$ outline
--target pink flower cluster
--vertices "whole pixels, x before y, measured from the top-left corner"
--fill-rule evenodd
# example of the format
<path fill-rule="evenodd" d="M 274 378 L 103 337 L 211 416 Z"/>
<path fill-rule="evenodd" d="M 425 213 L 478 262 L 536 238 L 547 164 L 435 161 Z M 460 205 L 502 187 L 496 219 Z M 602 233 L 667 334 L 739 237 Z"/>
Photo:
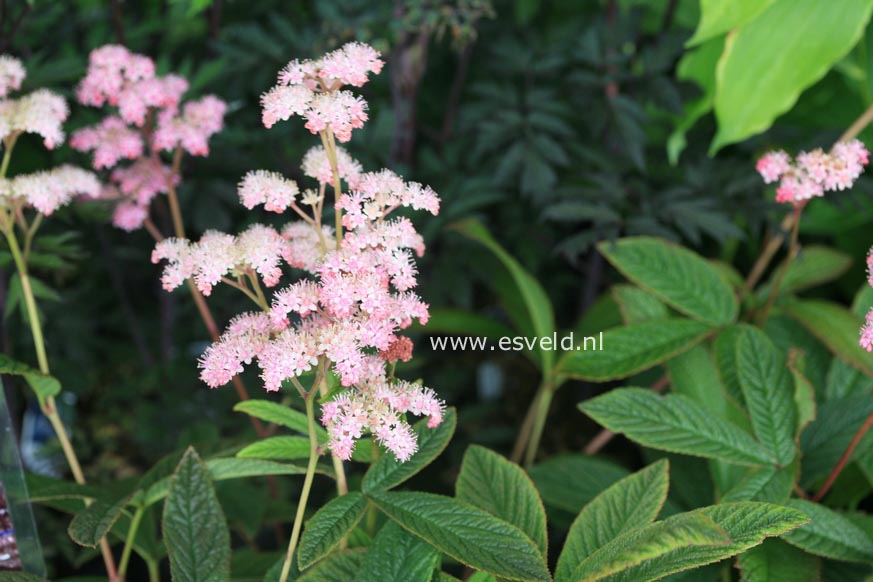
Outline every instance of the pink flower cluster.
<path fill-rule="evenodd" d="M 117 108 L 117 114 L 111 114 L 98 124 L 78 130 L 70 139 L 73 149 L 94 154 L 92 164 L 95 169 L 113 169 L 103 197 L 116 202 L 113 224 L 128 231 L 140 228 L 148 216 L 150 203 L 155 196 L 178 184 L 179 179 L 170 168 L 161 163 L 157 152 L 181 149 L 192 155 L 204 156 L 209 154 L 208 140 L 222 128 L 227 105 L 217 97 L 208 96 L 181 104 L 189 83 L 181 77 L 173 75 L 157 76 L 154 62 L 146 56 L 133 53 L 119 45 L 106 45 L 91 52 L 87 74 L 77 87 L 77 97 L 80 103 L 97 107 L 108 105 Z M 123 160 L 134 160 L 128 167 L 115 167 Z"/>
<path fill-rule="evenodd" d="M 0 58 L 0 139 L 23 133 L 33 133 L 42 136 L 46 148 L 52 149 L 63 142 L 65 136 L 62 127 L 69 114 L 66 102 L 62 97 L 46 89 L 40 89 L 15 99 L 8 97 L 10 92 L 18 89 L 26 75 L 26 71 L 20 61 L 3 54 Z"/>
<path fill-rule="evenodd" d="M 20 61 L 13 57 L 6 55 L 0 55 L 0 98 L 4 98 L 12 91 L 17 91 L 20 87 L 26 75 L 26 70 Z"/>
<path fill-rule="evenodd" d="M 346 85 L 361 87 L 368 81 L 370 73 L 378 74 L 382 70 L 383 63 L 378 52 L 370 46 L 360 43 L 349 43 L 317 60 L 292 61 L 279 73 L 278 84 L 261 97 L 263 123 L 268 129 L 277 122 L 298 115 L 306 119 L 305 127 L 315 134 L 330 129 L 340 142 L 349 142 L 353 130 L 362 127 L 368 118 L 366 101 L 347 90 L 340 89 Z"/>
<path fill-rule="evenodd" d="M 47 217 L 60 207 L 68 203 L 78 194 L 94 198 L 100 194 L 100 185 L 94 173 L 69 165 L 64 165 L 51 170 L 16 176 L 10 179 L 0 179 L 0 198 L 6 206 L 24 205 L 32 207 Z"/>
<path fill-rule="evenodd" d="M 333 184 L 333 175 L 329 159 L 323 146 L 315 146 L 306 153 L 301 164 L 301 169 L 305 175 L 316 180 L 321 184 Z M 337 164 L 339 176 L 346 183 L 349 188 L 354 189 L 358 186 L 363 169 L 360 163 L 349 155 L 343 147 L 337 147 Z"/>
<path fill-rule="evenodd" d="M 825 192 L 849 189 L 863 172 L 864 168 L 869 162 L 869 153 L 863 143 L 856 139 L 846 142 L 838 142 L 828 154 L 820 149 L 800 153 L 793 162 L 789 155 L 783 151 L 773 151 L 760 158 L 755 167 L 766 183 L 780 182 L 775 194 L 777 202 L 798 203 L 803 202 L 814 197 L 823 196 Z"/>
<path fill-rule="evenodd" d="M 873 308 L 867 313 L 865 323 L 862 327 L 860 333 L 860 338 L 859 342 L 862 348 L 863 348 L 869 352 L 873 352 Z M 873 248 L 871 248 L 868 254 L 866 262 L 867 263 L 868 283 L 869 285 L 873 286 Z"/>

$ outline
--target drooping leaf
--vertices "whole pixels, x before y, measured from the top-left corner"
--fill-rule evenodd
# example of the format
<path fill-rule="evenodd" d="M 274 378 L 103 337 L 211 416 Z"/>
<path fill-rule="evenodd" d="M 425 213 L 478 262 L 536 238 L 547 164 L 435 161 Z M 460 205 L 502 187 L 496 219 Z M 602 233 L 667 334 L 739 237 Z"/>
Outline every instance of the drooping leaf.
<path fill-rule="evenodd" d="M 599 382 L 628 377 L 659 364 L 689 349 L 704 339 L 713 329 L 708 325 L 684 318 L 670 318 L 665 320 L 649 321 L 635 325 L 616 328 L 602 332 L 602 350 L 592 351 L 579 349 L 567 352 L 559 362 L 557 368 L 559 374 L 573 378 Z"/>
<path fill-rule="evenodd" d="M 816 557 L 791 546 L 779 540 L 764 540 L 762 545 L 753 548 L 739 556 L 738 565 L 741 572 L 743 582 L 820 582 L 821 566 L 820 562 Z"/>
<path fill-rule="evenodd" d="M 738 305 L 735 295 L 730 287 L 710 264 L 700 256 L 684 248 L 660 239 L 645 237 L 631 237 L 612 242 L 599 243 L 598 249 L 625 277 L 653 294 L 680 312 L 711 325 L 725 325 L 733 322 L 737 315 Z"/>
<path fill-rule="evenodd" d="M 806 514 L 810 519 L 809 523 L 783 536 L 787 542 L 810 553 L 831 559 L 853 562 L 873 562 L 873 540 L 860 528 L 845 517 L 823 505 L 800 499 L 793 499 L 788 502 L 789 506 Z"/>
<path fill-rule="evenodd" d="M 773 459 L 764 448 L 748 434 L 734 424 L 716 418 L 694 402 L 680 395 L 661 396 L 643 388 L 620 388 L 579 404 L 580 409 L 599 423 L 614 432 L 624 433 L 627 437 L 645 446 L 672 452 L 717 459 L 744 465 L 769 464 Z"/>
<path fill-rule="evenodd" d="M 358 492 L 351 492 L 335 498 L 320 508 L 307 522 L 300 541 L 297 556 L 299 569 L 305 570 L 333 550 L 347 534 L 355 528 L 366 512 L 368 503 L 362 494 Z"/>
<path fill-rule="evenodd" d="M 111 528 L 120 515 L 130 498 L 132 493 L 111 501 L 97 500 L 76 515 L 70 524 L 68 531 L 71 538 L 80 545 L 88 547 L 96 547 Z"/>
<path fill-rule="evenodd" d="M 609 461 L 579 454 L 560 454 L 549 458 L 542 462 L 531 467 L 529 473 L 537 487 L 545 503 L 549 506 L 567 511 L 575 515 L 605 489 L 630 474 L 626 469 Z"/>
<path fill-rule="evenodd" d="M 224 582 L 230 578 L 230 536 L 225 518 L 206 469 L 194 449 L 188 449 L 171 479 L 163 514 L 163 533 L 168 552 L 173 580 L 177 582 L 188 581 Z"/>
<path fill-rule="evenodd" d="M 781 353 L 763 332 L 756 328 L 747 325 L 740 336 L 737 346 L 737 358 L 738 376 L 746 405 L 749 411 L 756 436 L 768 449 L 781 466 L 788 466 L 797 454 L 794 439 L 797 422 L 797 411 L 794 399 L 794 388 L 791 376 Z"/>
<path fill-rule="evenodd" d="M 370 547 L 355 581 L 360 582 L 378 581 L 383 582 L 431 582 L 434 570 L 439 565 L 439 553 L 425 541 L 413 535 L 394 522 L 388 522 L 379 532 Z"/>
<path fill-rule="evenodd" d="M 362 492 L 367 493 L 380 490 L 387 490 L 399 485 L 421 471 L 443 452 L 454 434 L 457 420 L 456 412 L 452 407 L 445 411 L 443 423 L 432 429 L 427 427 L 427 420 L 423 419 L 412 426 L 418 440 L 418 451 L 408 460 L 404 462 L 399 461 L 390 454 L 382 455 L 377 462 L 372 465 L 365 475 L 362 484 Z"/>
<path fill-rule="evenodd" d="M 500 455 L 480 446 L 472 445 L 466 451 L 456 483 L 456 497 L 495 516 L 512 524 L 529 536 L 537 545 L 544 557 L 547 552 L 547 537 L 545 509 L 535 486 L 523 469 Z"/>
<path fill-rule="evenodd" d="M 615 483 L 598 496 L 582 510 L 573 523 L 568 534 L 555 571 L 555 582 L 567 582 L 573 580 L 573 574 L 578 566 L 590 555 L 627 530 L 642 527 L 655 520 L 666 499 L 669 482 L 669 466 L 667 461 L 660 461 Z"/>
<path fill-rule="evenodd" d="M 308 458 L 310 453 L 310 444 L 308 438 L 292 436 L 274 436 L 260 440 L 245 447 L 237 453 L 237 458 L 248 458 L 278 460 L 296 460 Z"/>
<path fill-rule="evenodd" d="M 802 91 L 823 77 L 831 67 L 855 45 L 866 27 L 873 4 L 867 0 L 845 0 L 836 11 L 830 5 L 813 0 L 775 0 L 770 6 L 729 38 L 718 66 L 715 108 L 719 128 L 711 149 L 713 153 L 725 145 L 737 142 L 767 129 L 777 117 L 791 108 Z M 791 58 L 774 59 L 772 55 L 789 55 Z"/>
<path fill-rule="evenodd" d="M 508 580 L 545 582 L 551 579 L 543 557 L 536 545 L 519 529 L 467 503 L 451 498 L 427 493 L 411 492 L 375 492 L 368 495 L 383 512 L 406 529 L 455 559 L 469 566 Z"/>
<path fill-rule="evenodd" d="M 858 344 L 858 332 L 863 321 L 841 306 L 829 302 L 817 300 L 792 302 L 785 307 L 786 313 L 802 325 L 829 348 L 835 355 L 846 363 L 858 369 L 869 376 L 873 376 L 873 354 L 867 352 Z"/>

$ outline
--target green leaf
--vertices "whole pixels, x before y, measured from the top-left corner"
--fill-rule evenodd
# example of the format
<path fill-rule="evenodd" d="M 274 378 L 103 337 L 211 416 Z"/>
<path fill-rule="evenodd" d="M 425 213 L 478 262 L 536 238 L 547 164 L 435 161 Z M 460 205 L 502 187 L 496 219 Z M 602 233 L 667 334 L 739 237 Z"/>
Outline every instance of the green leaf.
<path fill-rule="evenodd" d="M 605 258 L 632 282 L 653 294 L 677 310 L 691 317 L 712 325 L 725 325 L 735 321 L 738 311 L 737 300 L 731 288 L 708 262 L 695 253 L 680 246 L 660 239 L 648 237 L 631 237 L 612 242 L 604 241 L 597 246 Z"/>
<path fill-rule="evenodd" d="M 225 518 L 206 469 L 194 449 L 190 448 L 185 454 L 171 479 L 169 490 L 163 513 L 163 531 L 169 557 L 172 577 L 175 582 L 186 581 L 207 581 L 224 582 L 230 578 L 230 536 Z"/>
<path fill-rule="evenodd" d="M 324 559 L 298 578 L 296 582 L 348 582 L 355 579 L 362 567 L 367 553 L 367 549 L 359 548 L 335 552 Z"/>
<path fill-rule="evenodd" d="M 670 314 L 666 306 L 655 296 L 635 286 L 624 284 L 619 284 L 612 287 L 612 293 L 619 307 L 626 326 L 652 320 L 666 319 Z"/>
<path fill-rule="evenodd" d="M 700 509 L 693 512 L 708 517 L 727 533 L 729 543 L 725 545 L 694 546 L 667 553 L 649 560 L 638 567 L 631 567 L 601 580 L 605 582 L 647 582 L 660 579 L 668 575 L 720 561 L 742 552 L 761 543 L 766 537 L 779 536 L 807 522 L 808 518 L 801 512 L 788 508 L 766 503 L 743 502 L 745 503 L 724 503 Z"/>
<path fill-rule="evenodd" d="M 14 572 L 10 571 L 4 572 L 0 571 L 0 582 L 48 582 L 46 579 L 35 575 L 24 572 Z"/>
<path fill-rule="evenodd" d="M 725 328 L 718 333 L 713 344 L 713 348 L 718 372 L 726 392 L 739 404 L 743 404 L 743 397 L 738 375 L 737 356 L 737 344 L 744 328 L 740 325 L 734 325 Z"/>
<path fill-rule="evenodd" d="M 448 408 L 445 413 L 443 423 L 432 429 L 427 427 L 427 419 L 422 419 L 412 426 L 418 440 L 418 450 L 407 462 L 400 462 L 392 454 L 384 454 L 368 470 L 364 477 L 361 490 L 365 493 L 382 490 L 388 490 L 401 484 L 422 470 L 441 454 L 453 436 L 457 421 L 457 417 L 454 408 Z"/>
<path fill-rule="evenodd" d="M 718 66 L 715 108 L 719 128 L 711 148 L 712 153 L 726 145 L 740 141 L 768 129 L 776 117 L 790 110 L 802 91 L 817 81 L 856 44 L 867 25 L 873 5 L 869 0 L 844 0 L 836 10 L 830 3 L 815 0 L 776 0 L 766 10 L 729 37 Z"/>
<path fill-rule="evenodd" d="M 609 461 L 580 454 L 559 454 L 529 468 L 529 473 L 545 503 L 549 506 L 576 514 L 586 505 L 609 486 L 627 476 L 629 472 L 624 468 Z"/>
<path fill-rule="evenodd" d="M 779 540 L 765 540 L 762 545 L 755 547 L 740 555 L 738 559 L 738 563 L 743 582 L 819 582 L 821 565 L 818 559 Z"/>
<path fill-rule="evenodd" d="M 335 498 L 323 506 L 306 522 L 306 526 L 301 538 L 297 555 L 300 570 L 306 569 L 332 551 L 348 533 L 354 529 L 366 513 L 368 502 L 360 492 L 351 492 Z"/>
<path fill-rule="evenodd" d="M 689 349 L 704 339 L 713 330 L 710 326 L 693 320 L 681 318 L 673 318 L 655 321 L 648 321 L 640 324 L 616 328 L 602 332 L 602 350 L 590 351 L 579 349 L 567 352 L 559 362 L 557 368 L 559 374 L 573 378 L 599 382 L 628 377 L 659 364 Z"/>
<path fill-rule="evenodd" d="M 547 294 L 536 278 L 526 271 L 520 263 L 505 251 L 482 224 L 474 219 L 467 219 L 453 224 L 453 228 L 470 238 L 480 243 L 490 250 L 500 261 L 509 272 L 526 309 L 527 319 L 531 326 L 529 330 L 524 330 L 526 334 L 540 338 L 552 336 L 555 329 L 555 325 L 551 302 Z M 550 371 L 554 360 L 554 351 L 540 349 L 538 353 L 542 371 Z"/>
<path fill-rule="evenodd" d="M 288 436 L 272 436 L 251 444 L 239 451 L 236 456 L 239 458 L 248 458 L 278 460 L 295 460 L 308 458 L 310 453 L 310 448 L 309 439 L 304 437 Z"/>
<path fill-rule="evenodd" d="M 756 470 L 748 474 L 722 497 L 721 502 L 758 501 L 784 504 L 789 499 L 795 480 L 793 467 L 779 468 L 768 466 Z"/>
<path fill-rule="evenodd" d="M 727 546 L 731 541 L 726 532 L 705 514 L 695 512 L 677 515 L 660 522 L 627 531 L 610 541 L 580 563 L 568 580 L 579 582 L 594 582 L 610 579 L 611 575 L 617 574 L 635 567 L 645 569 L 649 562 L 680 551 L 697 546 Z"/>
<path fill-rule="evenodd" d="M 643 388 L 619 388 L 580 404 L 579 409 L 599 423 L 614 432 L 624 433 L 627 437 L 645 446 L 672 452 L 717 459 L 745 465 L 770 464 L 772 460 L 766 450 L 748 434 L 732 423 L 716 418 L 694 402 L 680 395 L 661 396 Z"/>
<path fill-rule="evenodd" d="M 303 434 L 308 434 L 308 422 L 305 414 L 291 408 L 272 401 L 253 399 L 237 403 L 234 407 L 234 411 L 242 412 L 270 423 L 286 427 Z M 328 440 L 327 431 L 322 427 L 316 424 L 316 429 L 320 443 Z"/>
<path fill-rule="evenodd" d="M 52 376 L 40 372 L 23 363 L 13 360 L 4 354 L 0 354 L 0 374 L 5 374 L 22 376 L 36 395 L 41 405 L 43 405 L 46 398 L 58 395 L 61 391 L 61 386 L 59 381 Z"/>
<path fill-rule="evenodd" d="M 526 534 L 536 543 L 544 557 L 547 555 L 547 537 L 545 509 L 535 486 L 523 469 L 498 454 L 483 447 L 473 445 L 468 448 L 464 456 L 459 475 L 456 482 L 456 497 L 515 526 Z"/>
<path fill-rule="evenodd" d="M 76 515 L 69 525 L 68 532 L 73 541 L 83 546 L 90 547 L 97 547 L 101 540 L 111 528 L 122 512 L 132 494 L 129 494 L 109 502 L 101 500 L 96 500 Z"/>
<path fill-rule="evenodd" d="M 815 388 L 803 372 L 803 353 L 794 351 L 793 356 L 789 356 L 788 366 L 793 380 L 794 390 L 794 401 L 797 414 L 797 425 L 795 431 L 795 441 L 798 441 L 800 435 L 808 425 L 815 420 L 817 412 Z"/>
<path fill-rule="evenodd" d="M 863 323 L 862 319 L 854 315 L 843 307 L 833 303 L 817 300 L 791 302 L 785 309 L 786 313 L 801 324 L 813 335 L 826 345 L 835 355 L 846 363 L 858 369 L 869 376 L 873 376 L 873 355 L 861 348 L 858 342 L 858 331 Z"/>
<path fill-rule="evenodd" d="M 685 396 L 708 410 L 717 417 L 727 420 L 729 403 L 728 398 L 720 381 L 718 373 L 710 351 L 703 345 L 697 345 L 684 353 L 669 360 L 667 366 L 672 391 Z"/>
<path fill-rule="evenodd" d="M 778 290 L 779 295 L 788 295 L 835 280 L 847 271 L 853 262 L 849 256 L 828 247 L 812 245 L 803 247 L 800 253 L 790 262 L 789 267 L 783 278 Z M 762 300 L 769 296 L 773 283 L 772 279 L 779 276 L 784 267 L 784 261 L 774 272 L 771 280 L 758 291 L 758 295 Z"/>
<path fill-rule="evenodd" d="M 857 431 L 865 420 L 873 411 L 873 399 L 867 396 L 857 396 L 824 402 L 818 409 L 817 417 L 801 435 L 800 442 L 803 453 L 802 467 L 803 471 L 801 484 L 805 487 L 811 487 L 823 480 L 836 464 Z M 859 447 L 854 454 L 859 454 L 864 447 Z"/>
<path fill-rule="evenodd" d="M 790 374 L 782 354 L 761 330 L 746 325 L 737 345 L 737 357 L 738 377 L 756 436 L 772 454 L 780 466 L 790 465 L 796 454 L 796 447 L 794 439 L 797 422 L 797 413 L 794 397 L 794 388 Z"/>
<path fill-rule="evenodd" d="M 720 0 L 701 0 L 700 4 L 701 18 L 693 37 L 687 42 L 685 46 L 693 46 L 741 27 L 755 18 L 774 1 L 772 0 L 734 0 L 730 2 L 724 2 Z"/>
<path fill-rule="evenodd" d="M 379 532 L 370 548 L 355 580 L 362 582 L 378 581 L 383 582 L 431 582 L 434 570 L 439 564 L 439 553 L 424 541 L 412 535 L 394 522 L 389 522 Z"/>
<path fill-rule="evenodd" d="M 469 566 L 508 580 L 538 582 L 551 580 L 544 558 L 535 544 L 524 533 L 514 526 L 464 502 L 447 497 L 427 493 L 411 492 L 380 492 L 368 494 L 375 504 L 389 517 L 442 552 Z"/>
<path fill-rule="evenodd" d="M 860 528 L 845 517 L 822 505 L 805 500 L 791 499 L 787 505 L 806 514 L 810 519 L 809 523 L 783 536 L 787 542 L 812 554 L 843 561 L 856 562 L 873 562 L 873 540 Z"/>
<path fill-rule="evenodd" d="M 586 558 L 624 532 L 641 527 L 655 520 L 666 499 L 669 483 L 669 465 L 666 460 L 662 460 L 613 484 L 584 508 L 573 522 L 558 560 L 555 575 L 556 582 L 567 582 L 574 580 L 573 573 Z"/>

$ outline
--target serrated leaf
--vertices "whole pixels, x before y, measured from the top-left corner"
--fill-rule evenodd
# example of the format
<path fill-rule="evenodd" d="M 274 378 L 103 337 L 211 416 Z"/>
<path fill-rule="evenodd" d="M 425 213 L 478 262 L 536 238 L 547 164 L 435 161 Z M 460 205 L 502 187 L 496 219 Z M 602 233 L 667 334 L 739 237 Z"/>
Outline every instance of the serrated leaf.
<path fill-rule="evenodd" d="M 711 148 L 711 154 L 726 145 L 737 142 L 767 129 L 777 117 L 791 108 L 802 91 L 823 77 L 831 67 L 855 45 L 866 27 L 873 4 L 868 0 L 844 0 L 838 10 L 817 0 L 776 0 L 763 12 L 729 38 L 718 66 L 715 108 L 719 128 Z M 777 54 L 790 55 L 790 59 L 772 59 Z"/>
<path fill-rule="evenodd" d="M 838 560 L 853 562 L 873 562 L 873 540 L 861 529 L 844 516 L 822 505 L 801 499 L 791 499 L 787 505 L 802 512 L 810 518 L 809 523 L 783 536 L 784 541 L 813 554 Z"/>
<path fill-rule="evenodd" d="M 289 428 L 303 434 L 308 434 L 308 422 L 305 414 L 291 408 L 272 401 L 253 399 L 237 403 L 234 407 L 234 411 L 242 412 L 264 421 Z M 328 440 L 327 431 L 317 423 L 316 428 L 320 443 Z"/>
<path fill-rule="evenodd" d="M 628 475 L 628 470 L 610 461 L 579 454 L 559 454 L 531 467 L 529 473 L 545 503 L 552 507 L 576 514 L 587 504 L 608 487 Z"/>
<path fill-rule="evenodd" d="M 439 564 L 439 553 L 425 541 L 412 535 L 394 522 L 389 522 L 379 532 L 370 548 L 355 580 L 359 582 L 377 581 L 382 582 L 431 582 L 434 570 Z"/>
<path fill-rule="evenodd" d="M 661 396 L 643 388 L 621 388 L 612 390 L 603 395 L 579 404 L 580 409 L 599 423 L 614 432 L 624 433 L 627 437 L 645 446 L 672 452 L 717 459 L 740 464 L 750 465 L 771 463 L 772 459 L 765 449 L 749 435 L 737 426 L 717 418 L 692 401 L 680 395 Z"/>
<path fill-rule="evenodd" d="M 713 348 L 718 372 L 726 392 L 740 404 L 743 404 L 742 389 L 739 382 L 737 362 L 737 344 L 742 333 L 743 325 L 733 325 L 720 330 L 713 343 Z"/>
<path fill-rule="evenodd" d="M 785 306 L 785 310 L 788 315 L 797 321 L 831 350 L 835 355 L 846 363 L 860 370 L 868 376 L 873 376 L 873 355 L 861 348 L 858 342 L 858 331 L 862 324 L 862 320 L 843 307 L 834 303 L 816 300 L 793 302 Z"/>
<path fill-rule="evenodd" d="M 52 376 L 43 373 L 21 362 L 15 361 L 4 354 L 0 354 L 0 374 L 4 374 L 15 375 L 23 377 L 39 399 L 42 404 L 46 398 L 58 395 L 61 391 L 61 386 L 59 381 Z"/>
<path fill-rule="evenodd" d="M 230 536 L 225 518 L 206 469 L 193 449 L 188 449 L 172 477 L 163 514 L 163 531 L 174 582 L 191 581 L 224 582 L 230 578 Z"/>
<path fill-rule="evenodd" d="M 741 572 L 743 582 L 820 582 L 821 562 L 815 557 L 789 545 L 779 540 L 765 540 L 761 545 L 751 549 L 740 555 L 738 559 L 738 565 Z"/>
<path fill-rule="evenodd" d="M 347 534 L 355 528 L 365 514 L 368 506 L 367 501 L 360 492 L 352 492 L 335 498 L 320 508 L 307 522 L 300 541 L 297 555 L 299 569 L 304 570 L 333 550 Z"/>
<path fill-rule="evenodd" d="M 700 22 L 691 39 L 687 41 L 686 46 L 694 46 L 712 38 L 719 36 L 732 30 L 739 28 L 759 15 L 774 0 L 735 0 L 729 3 L 718 0 L 700 0 Z"/>
<path fill-rule="evenodd" d="M 784 504 L 789 499 L 794 483 L 794 468 L 778 468 L 770 466 L 758 469 L 747 475 L 724 495 L 720 501 L 724 502 L 757 501 Z"/>
<path fill-rule="evenodd" d="M 621 311 L 623 319 L 626 325 L 641 323 L 645 321 L 663 319 L 669 317 L 669 312 L 666 306 L 655 296 L 635 286 L 623 284 L 619 284 L 612 287 L 612 294 Z"/>
<path fill-rule="evenodd" d="M 74 517 L 68 528 L 68 532 L 73 541 L 83 546 L 90 547 L 97 546 L 119 517 L 132 495 L 132 493 L 111 501 L 96 500 Z"/>
<path fill-rule="evenodd" d="M 577 379 L 600 382 L 616 379 L 625 378 L 659 364 L 689 349 L 704 339 L 713 330 L 710 326 L 693 320 L 681 318 L 672 318 L 656 321 L 648 321 L 640 324 L 610 329 L 602 332 L 602 348 L 596 351 L 578 350 L 567 352 L 557 365 L 558 374 Z"/>
<path fill-rule="evenodd" d="M 296 582 L 348 582 L 354 579 L 360 571 L 366 557 L 367 550 L 363 548 L 356 548 L 331 554 L 298 578 Z"/>
<path fill-rule="evenodd" d="M 308 458 L 310 451 L 309 439 L 304 437 L 286 436 L 274 436 L 260 440 L 245 447 L 238 452 L 236 456 L 239 458 L 250 458 L 276 460 L 295 460 Z"/>
<path fill-rule="evenodd" d="M 695 512 L 677 515 L 660 522 L 627 531 L 607 543 L 579 564 L 569 579 L 575 582 L 596 582 L 608 579 L 613 575 L 635 568 L 645 569 L 648 562 L 698 546 L 728 546 L 731 541 L 727 533 L 705 514 Z"/>
<path fill-rule="evenodd" d="M 625 277 L 662 300 L 675 309 L 691 317 L 712 325 L 726 325 L 735 320 L 738 312 L 738 302 L 731 288 L 708 262 L 694 252 L 663 240 L 649 237 L 631 237 L 612 242 L 603 242 L 598 245 L 599 250 Z"/>
<path fill-rule="evenodd" d="M 464 502 L 447 497 L 427 493 L 411 492 L 375 492 L 368 495 L 383 512 L 406 529 L 455 559 L 469 566 L 508 580 L 538 582 L 551 580 L 544 558 L 534 543 L 516 527 Z"/>
<path fill-rule="evenodd" d="M 577 567 L 589 556 L 625 531 L 647 525 L 655 520 L 666 499 L 669 482 L 669 465 L 666 460 L 662 460 L 613 484 L 584 508 L 573 522 L 558 560 L 555 572 L 555 582 L 570 582 Z"/>
<path fill-rule="evenodd" d="M 782 354 L 761 330 L 747 325 L 739 339 L 737 345 L 737 360 L 738 377 L 743 393 L 746 406 L 750 413 L 753 427 L 758 440 L 767 448 L 780 466 L 790 465 L 796 454 L 796 445 L 794 439 L 797 422 L 797 411 L 794 400 L 794 389 L 791 377 Z"/>
<path fill-rule="evenodd" d="M 480 446 L 472 445 L 466 451 L 456 483 L 456 497 L 515 526 L 526 534 L 536 543 L 544 557 L 547 555 L 547 535 L 545 510 L 536 487 L 523 469 L 500 455 Z"/>
<path fill-rule="evenodd" d="M 443 423 L 432 429 L 427 427 L 427 420 L 423 419 L 413 425 L 413 429 L 418 439 L 418 450 L 407 462 L 400 462 L 390 454 L 383 454 L 377 462 L 370 467 L 364 477 L 362 484 L 362 492 L 367 493 L 380 490 L 387 490 L 399 485 L 421 471 L 443 452 L 454 434 L 457 418 L 454 408 L 448 408 L 445 413 Z"/>
<path fill-rule="evenodd" d="M 857 396 L 824 402 L 818 409 L 816 418 L 801 435 L 800 442 L 803 455 L 801 484 L 805 487 L 812 487 L 825 477 L 834 467 L 858 429 L 869 414 L 873 413 L 873 399 L 866 396 Z M 856 454 L 861 452 L 857 449 Z"/>

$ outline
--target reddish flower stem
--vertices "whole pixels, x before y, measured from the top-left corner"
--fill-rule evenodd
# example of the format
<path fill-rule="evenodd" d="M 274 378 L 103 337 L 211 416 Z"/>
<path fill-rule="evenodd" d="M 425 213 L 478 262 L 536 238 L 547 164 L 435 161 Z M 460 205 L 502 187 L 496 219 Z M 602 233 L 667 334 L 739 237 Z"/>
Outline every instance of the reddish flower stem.
<path fill-rule="evenodd" d="M 812 501 L 817 502 L 823 499 L 835 482 L 849 461 L 860 442 L 873 425 L 873 414 L 870 414 L 862 425 L 858 429 L 844 452 L 819 491 L 813 496 Z"/>

